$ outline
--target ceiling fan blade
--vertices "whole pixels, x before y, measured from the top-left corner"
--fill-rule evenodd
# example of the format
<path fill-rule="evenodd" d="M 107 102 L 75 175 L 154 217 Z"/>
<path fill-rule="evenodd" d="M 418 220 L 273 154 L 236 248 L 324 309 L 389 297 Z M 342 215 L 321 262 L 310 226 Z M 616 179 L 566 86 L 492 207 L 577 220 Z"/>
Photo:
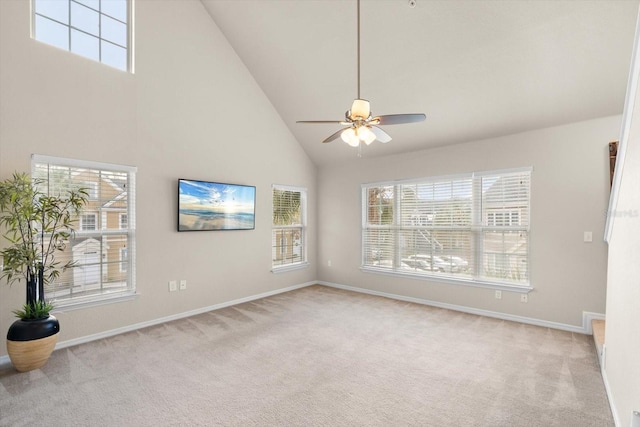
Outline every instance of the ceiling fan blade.
<path fill-rule="evenodd" d="M 390 125 L 410 123 L 420 122 L 426 120 L 426 115 L 422 113 L 416 114 L 399 114 L 385 115 L 374 117 L 371 121 L 372 123 L 382 125 Z"/>
<path fill-rule="evenodd" d="M 332 141 L 338 138 L 344 130 L 349 129 L 349 127 L 341 129 L 328 137 L 322 141 L 323 143 L 327 143 Z"/>
<path fill-rule="evenodd" d="M 329 121 L 323 120 L 319 120 L 317 121 L 296 121 L 296 123 L 313 124 L 343 124 L 346 122 L 337 120 Z"/>
<path fill-rule="evenodd" d="M 375 136 L 377 140 L 381 142 L 382 143 L 386 143 L 392 140 L 391 136 L 384 131 L 380 128 L 376 126 L 369 126 L 369 127 Z"/>

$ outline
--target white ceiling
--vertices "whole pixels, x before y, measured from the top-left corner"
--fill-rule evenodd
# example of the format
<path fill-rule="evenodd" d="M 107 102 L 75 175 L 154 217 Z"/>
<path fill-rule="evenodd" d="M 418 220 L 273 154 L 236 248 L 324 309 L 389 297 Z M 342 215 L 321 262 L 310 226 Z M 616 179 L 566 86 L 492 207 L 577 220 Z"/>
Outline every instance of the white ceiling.
<path fill-rule="evenodd" d="M 361 97 L 370 101 L 373 114 L 425 113 L 428 119 L 421 123 L 383 127 L 394 139 L 386 144 L 375 142 L 361 151 L 364 157 L 380 156 L 469 141 L 622 113 L 639 1 L 525 0 L 486 1 L 482 0 L 418 0 L 415 8 L 409 8 L 409 0 L 361 0 Z M 340 125 L 297 124 L 295 120 L 341 120 L 357 94 L 356 0 L 201 0 L 208 11 L 291 131 L 315 163 L 321 165 L 355 158 L 357 150 L 338 140 L 322 145 L 323 139 L 339 129 Z"/>

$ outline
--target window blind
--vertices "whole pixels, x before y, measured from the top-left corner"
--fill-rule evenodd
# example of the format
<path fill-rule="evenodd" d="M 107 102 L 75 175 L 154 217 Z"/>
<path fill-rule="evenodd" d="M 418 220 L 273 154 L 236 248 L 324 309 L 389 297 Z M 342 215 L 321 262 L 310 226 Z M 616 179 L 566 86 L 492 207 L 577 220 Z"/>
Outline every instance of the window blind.
<path fill-rule="evenodd" d="M 74 235 L 70 239 L 64 252 L 55 256 L 64 263 L 68 260 L 74 261 L 74 266 L 61 274 L 55 282 L 49 284 L 45 291 L 48 299 L 58 303 L 63 302 L 110 297 L 116 294 L 131 293 L 135 291 L 134 261 L 135 255 L 135 168 L 130 167 L 33 155 L 32 160 L 32 175 L 44 194 L 63 194 L 70 190 L 84 188 L 89 194 L 88 201 L 76 219 Z M 123 215 L 127 218 L 126 222 L 120 221 Z"/>
<path fill-rule="evenodd" d="M 432 177 L 404 182 L 362 185 L 363 215 L 362 244 L 363 249 L 362 262 L 363 267 L 422 276 L 529 285 L 528 263 L 529 255 L 530 169 L 477 174 L 458 175 L 454 177 Z"/>
<path fill-rule="evenodd" d="M 306 190 L 302 188 L 282 186 L 273 186 L 272 245 L 272 267 L 278 267 L 302 263 L 306 263 Z"/>

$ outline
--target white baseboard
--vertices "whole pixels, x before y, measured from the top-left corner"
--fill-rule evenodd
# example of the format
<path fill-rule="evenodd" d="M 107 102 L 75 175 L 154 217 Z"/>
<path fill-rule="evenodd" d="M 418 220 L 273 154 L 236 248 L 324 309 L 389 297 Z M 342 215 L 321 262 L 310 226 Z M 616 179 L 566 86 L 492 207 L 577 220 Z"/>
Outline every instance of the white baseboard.
<path fill-rule="evenodd" d="M 595 320 L 605 320 L 605 314 L 589 312 L 583 312 L 583 327 L 584 327 L 586 331 L 585 333 L 589 335 L 593 335 L 592 321 Z"/>
<path fill-rule="evenodd" d="M 544 327 L 584 334 L 592 334 L 591 327 L 591 319 L 600 318 L 604 318 L 603 314 L 587 312 L 583 312 L 582 326 L 577 326 L 538 319 L 469 307 L 412 297 L 371 290 L 357 287 L 322 281 L 318 281 L 317 283 L 327 286 L 336 288 L 394 299 L 442 308 L 489 317 L 539 326 Z"/>
<path fill-rule="evenodd" d="M 583 312 L 582 326 L 576 326 L 520 316 L 457 305 L 371 290 L 357 287 L 322 281 L 312 281 L 239 299 L 208 306 L 185 312 L 131 325 L 77 338 L 60 342 L 56 346 L 56 350 L 97 340 L 167 322 L 255 300 L 317 284 L 357 292 L 426 305 L 494 318 L 585 334 L 592 334 L 591 320 L 604 318 L 603 314 L 588 312 Z M 0 367 L 11 362 L 8 356 L 0 356 Z"/>
<path fill-rule="evenodd" d="M 605 368 L 604 369 L 605 364 L 601 364 L 601 373 L 607 396 L 609 404 L 612 414 L 614 421 L 615 427 L 622 427 L 620 421 L 616 407 L 614 403 L 609 384 Z"/>
<path fill-rule="evenodd" d="M 312 281 L 258 294 L 234 300 L 200 308 L 193 310 L 147 321 L 90 335 L 85 336 L 56 343 L 55 350 L 90 342 L 128 332 L 171 321 L 200 314 L 206 312 L 220 309 L 283 293 L 310 286 L 319 283 L 316 281 Z M 10 363 L 10 359 L 7 354 L 6 356 L 0 356 L 0 367 Z"/>

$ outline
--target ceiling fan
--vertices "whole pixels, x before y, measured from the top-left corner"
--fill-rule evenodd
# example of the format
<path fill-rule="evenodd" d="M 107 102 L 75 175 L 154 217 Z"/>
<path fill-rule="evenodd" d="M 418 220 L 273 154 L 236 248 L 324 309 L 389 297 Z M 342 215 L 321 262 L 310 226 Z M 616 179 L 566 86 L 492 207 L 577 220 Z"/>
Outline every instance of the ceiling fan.
<path fill-rule="evenodd" d="M 426 117 L 424 113 L 408 114 L 396 114 L 376 116 L 372 116 L 370 109 L 370 102 L 360 97 L 360 0 L 357 0 L 357 97 L 352 104 L 351 109 L 346 111 L 344 120 L 334 121 L 327 120 L 313 121 L 298 121 L 295 123 L 318 124 L 340 124 L 347 127 L 339 130 L 322 141 L 324 143 L 331 142 L 339 137 L 350 146 L 359 147 L 362 141 L 368 145 L 375 140 L 385 143 L 391 141 L 392 137 L 376 125 L 390 125 L 412 123 L 424 121 Z"/>

